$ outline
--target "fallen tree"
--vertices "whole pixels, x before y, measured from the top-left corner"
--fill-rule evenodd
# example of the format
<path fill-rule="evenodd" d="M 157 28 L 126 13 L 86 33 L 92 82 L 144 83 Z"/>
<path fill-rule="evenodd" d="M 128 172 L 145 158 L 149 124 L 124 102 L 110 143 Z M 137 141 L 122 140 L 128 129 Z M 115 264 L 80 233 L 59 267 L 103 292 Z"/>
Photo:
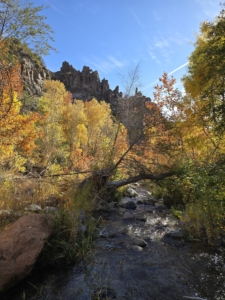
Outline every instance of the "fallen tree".
<path fill-rule="evenodd" d="M 122 180 L 109 182 L 106 183 L 106 187 L 109 188 L 118 188 L 122 186 L 137 182 L 141 180 L 148 179 L 154 181 L 159 181 L 171 176 L 175 175 L 175 172 L 169 172 L 165 173 L 162 173 L 154 175 L 155 174 L 148 174 L 142 173 L 138 175 Z"/>

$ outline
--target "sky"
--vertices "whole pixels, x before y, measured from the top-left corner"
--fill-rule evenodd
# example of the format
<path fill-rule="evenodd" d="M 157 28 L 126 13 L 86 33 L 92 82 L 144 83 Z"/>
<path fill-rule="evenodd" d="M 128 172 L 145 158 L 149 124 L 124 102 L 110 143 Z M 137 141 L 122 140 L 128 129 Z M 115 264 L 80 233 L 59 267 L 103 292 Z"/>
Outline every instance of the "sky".
<path fill-rule="evenodd" d="M 145 95 L 152 98 L 155 84 L 165 71 L 177 78 L 177 87 L 182 90 L 182 85 L 180 79 L 187 71 L 188 58 L 194 49 L 193 45 L 200 27 L 200 23 L 206 20 L 212 21 L 220 12 L 220 0 L 50 0 L 32 0 L 35 6 L 42 5 L 48 6 L 42 13 L 47 17 L 46 22 L 53 28 L 55 41 L 52 45 L 59 51 L 56 53 L 52 52 L 47 56 L 43 58 L 47 68 L 54 72 L 60 70 L 63 61 L 67 61 L 77 70 L 82 70 L 83 66 L 89 66 L 93 71 L 97 70 L 101 79 L 108 79 L 111 90 L 119 84 L 120 92 L 124 90 L 118 73 L 124 73 L 129 68 L 140 62 L 141 86 L 140 90 Z"/>

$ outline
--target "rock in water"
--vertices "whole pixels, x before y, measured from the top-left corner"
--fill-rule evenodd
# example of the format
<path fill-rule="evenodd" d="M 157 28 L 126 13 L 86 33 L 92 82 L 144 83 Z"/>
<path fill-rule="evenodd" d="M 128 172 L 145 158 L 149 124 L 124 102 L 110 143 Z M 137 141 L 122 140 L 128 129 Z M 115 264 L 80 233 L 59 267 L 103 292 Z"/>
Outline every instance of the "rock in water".
<path fill-rule="evenodd" d="M 128 186 L 126 193 L 127 191 L 127 196 L 131 197 L 135 197 L 139 195 L 138 194 L 133 188 L 129 187 Z"/>
<path fill-rule="evenodd" d="M 143 251 L 143 248 L 137 245 L 135 245 L 131 247 L 131 249 L 138 252 Z"/>
<path fill-rule="evenodd" d="M 142 247 L 146 247 L 147 246 L 147 242 L 144 240 L 139 238 L 135 238 L 134 240 L 134 244 Z"/>
<path fill-rule="evenodd" d="M 125 212 L 123 216 L 123 219 L 133 219 L 134 217 L 135 216 L 131 213 L 127 212 Z"/>
<path fill-rule="evenodd" d="M 36 214 L 30 214 L 20 218 L 14 223 L 5 229 L 0 235 L 0 292 L 4 292 L 26 277 L 31 271 L 38 257 L 42 250 L 46 240 L 52 232 L 53 224 L 53 219 L 52 215 Z"/>
<path fill-rule="evenodd" d="M 124 208 L 131 209 L 136 209 L 137 205 L 136 204 L 132 199 L 131 201 L 129 197 L 126 197 L 124 198 L 120 201 L 119 206 Z"/>

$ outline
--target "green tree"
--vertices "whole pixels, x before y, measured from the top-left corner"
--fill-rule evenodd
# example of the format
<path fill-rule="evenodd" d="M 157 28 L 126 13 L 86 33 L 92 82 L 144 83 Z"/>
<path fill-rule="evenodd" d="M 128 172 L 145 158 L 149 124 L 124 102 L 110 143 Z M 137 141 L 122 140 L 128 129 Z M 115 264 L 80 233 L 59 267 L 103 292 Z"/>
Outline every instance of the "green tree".
<path fill-rule="evenodd" d="M 30 2 L 27 0 L 2 0 L 0 3 L 0 43 L 5 44 L 6 40 L 12 47 L 12 52 L 15 47 L 15 40 L 18 40 L 20 43 L 25 44 L 35 53 L 39 55 L 47 55 L 50 51 L 55 49 L 49 44 L 49 40 L 54 41 L 52 35 L 53 31 L 49 25 L 45 23 L 46 16 L 40 15 L 45 6 L 40 6 L 34 7 L 32 2 Z"/>
<path fill-rule="evenodd" d="M 189 60 L 188 74 L 183 79 L 184 85 L 187 93 L 194 99 L 202 102 L 202 111 L 204 115 L 212 120 L 216 129 L 225 130 L 225 60 L 224 56 L 225 50 L 225 9 L 224 11 L 225 4 L 223 4 L 219 16 L 211 22 L 207 21 L 203 22 L 200 27 L 200 32 L 194 44 L 195 48 L 190 57 Z"/>

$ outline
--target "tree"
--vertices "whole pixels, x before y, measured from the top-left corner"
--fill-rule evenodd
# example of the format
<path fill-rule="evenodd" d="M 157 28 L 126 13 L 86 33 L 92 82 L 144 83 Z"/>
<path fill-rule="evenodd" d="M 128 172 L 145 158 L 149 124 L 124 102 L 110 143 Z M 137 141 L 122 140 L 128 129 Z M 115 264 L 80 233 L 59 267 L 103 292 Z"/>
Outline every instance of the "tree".
<path fill-rule="evenodd" d="M 128 67 L 127 69 L 122 71 L 118 73 L 118 77 L 122 80 L 122 84 L 124 88 L 124 98 L 128 98 L 135 95 L 135 91 L 139 86 L 139 88 L 142 86 L 141 81 L 141 61 L 140 61 L 135 65 L 133 64 Z"/>
<path fill-rule="evenodd" d="M 204 113 L 205 117 L 209 117 L 214 123 L 214 127 L 218 130 L 224 131 L 225 127 L 225 61 L 224 57 L 225 47 L 225 42 L 224 38 L 225 32 L 225 16 L 224 3 L 222 9 L 218 17 L 212 22 L 206 21 L 201 24 L 200 31 L 194 44 L 195 48 L 190 57 L 189 60 L 188 74 L 183 79 L 186 92 L 194 101 L 201 101 L 201 107 L 202 114 Z"/>
<path fill-rule="evenodd" d="M 38 132 L 36 131 L 35 124 L 40 118 L 39 114 L 35 113 L 31 113 L 26 115 L 20 115 L 21 102 L 17 99 L 17 95 L 14 91 L 13 99 L 10 111 L 7 114 L 1 121 L 0 132 L 0 166 L 4 166 L 6 162 L 10 164 L 10 168 L 16 169 L 20 169 L 24 164 L 26 160 L 27 155 L 30 154 L 35 147 L 35 140 L 38 136 Z M 4 93 L 3 97 L 3 105 L 9 103 L 9 95 L 5 94 Z"/>
<path fill-rule="evenodd" d="M 20 94 L 22 91 L 22 82 L 20 72 L 20 67 L 18 63 L 9 67 L 8 68 L 7 64 L 5 68 L 5 62 L 2 61 L 1 65 L 0 78 L 0 125 L 2 126 L 1 122 L 3 118 L 7 115 L 10 110 L 13 103 L 14 95 L 15 93 Z M 0 51 L 2 50 L 4 53 L 5 49 L 1 49 L 0 49 Z"/>
<path fill-rule="evenodd" d="M 25 0 L 2 0 L 0 3 L 0 113 L 2 118 L 6 111 L 2 106 L 3 100 L 2 96 L 4 92 L 3 92 L 6 86 L 9 88 L 7 93 L 9 97 L 8 110 L 9 110 L 13 100 L 13 95 L 15 90 L 14 73 L 20 74 L 21 68 L 19 63 L 21 51 L 25 52 L 36 58 L 40 61 L 41 60 L 40 55 L 47 55 L 49 51 L 55 49 L 49 44 L 49 40 L 53 41 L 52 35 L 53 31 L 49 25 L 45 23 L 46 17 L 40 14 L 44 7 L 45 6 L 40 6 L 34 7 L 32 2 Z"/>
<path fill-rule="evenodd" d="M 49 25 L 45 23 L 46 17 L 40 14 L 44 8 L 44 6 L 40 6 L 34 7 L 32 2 L 30 2 L 27 0 L 2 0 L 0 4 L 0 43 L 6 43 L 10 49 L 11 52 L 10 55 L 16 55 L 15 48 L 15 42 L 18 41 L 22 44 L 26 44 L 31 50 L 33 52 L 39 55 L 47 55 L 50 50 L 56 50 L 49 44 L 49 40 L 53 41 L 52 35 L 53 31 Z M 6 54 L 4 59 L 7 60 Z"/>
<path fill-rule="evenodd" d="M 40 127 L 44 134 L 43 134 L 42 138 L 38 141 L 40 162 L 45 166 L 52 164 L 58 160 L 62 160 L 65 155 L 65 148 L 64 146 L 66 142 L 62 124 L 62 117 L 64 112 L 65 106 L 65 101 L 69 94 L 66 90 L 64 85 L 60 81 L 56 81 L 46 80 L 43 86 L 43 96 L 39 100 L 39 111 L 46 117 L 39 123 Z"/>
<path fill-rule="evenodd" d="M 21 103 L 18 99 L 23 88 L 20 74 L 18 64 L 16 64 L 7 69 L 3 67 L 0 73 L 0 165 L 3 166 L 7 163 L 12 168 L 17 169 L 22 167 L 28 154 L 30 154 L 35 147 L 35 140 L 38 136 L 39 132 L 36 132 L 35 125 L 36 121 L 41 119 L 40 115 L 36 113 L 21 114 Z M 3 52 L 7 50 L 4 47 Z"/>
<path fill-rule="evenodd" d="M 141 135 L 143 135 L 144 126 L 143 122 L 145 117 L 150 111 L 146 108 L 146 103 L 151 101 L 151 99 L 144 96 L 142 94 L 138 89 L 142 86 L 141 79 L 141 62 L 139 61 L 136 65 L 132 64 L 126 69 L 122 71 L 118 74 L 121 79 L 124 89 L 124 95 L 118 99 L 118 105 L 116 114 L 118 118 L 126 128 L 128 133 L 129 139 L 131 144 Z"/>
<path fill-rule="evenodd" d="M 107 188 L 117 188 L 140 180 L 147 179 L 158 182 L 168 177 L 175 175 L 177 171 L 178 161 L 176 140 L 171 122 L 163 116 L 163 109 L 166 105 L 169 106 L 170 101 L 174 96 L 174 102 L 178 91 L 174 87 L 175 82 L 172 78 L 171 82 L 165 73 L 161 80 L 164 88 L 156 87 L 158 90 L 155 95 L 158 105 L 152 102 L 146 103 L 146 110 L 150 113 L 147 113 L 142 121 L 145 126 L 143 131 L 136 135 L 136 139 L 124 145 L 123 149 L 119 156 L 113 161 L 113 164 L 107 166 L 103 169 L 94 171 L 90 179 L 97 184 L 98 189 Z M 114 174 L 119 174 L 126 178 L 119 180 L 113 180 L 118 177 Z"/>

